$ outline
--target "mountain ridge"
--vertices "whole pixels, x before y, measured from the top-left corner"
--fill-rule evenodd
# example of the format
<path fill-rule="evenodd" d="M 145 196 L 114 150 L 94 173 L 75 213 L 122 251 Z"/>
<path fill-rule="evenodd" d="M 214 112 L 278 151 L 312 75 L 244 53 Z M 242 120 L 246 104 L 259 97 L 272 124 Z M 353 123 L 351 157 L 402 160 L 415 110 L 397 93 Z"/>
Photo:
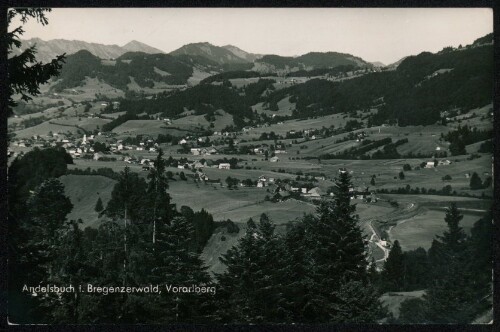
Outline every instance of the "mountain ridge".
<path fill-rule="evenodd" d="M 165 52 L 138 41 L 133 40 L 122 46 L 114 44 L 109 45 L 97 43 L 87 42 L 79 40 L 57 39 L 53 39 L 46 41 L 37 37 L 29 39 L 21 39 L 21 47 L 13 50 L 13 54 L 19 54 L 27 48 L 36 45 L 37 51 L 37 60 L 45 63 L 50 61 L 58 55 L 65 53 L 68 55 L 73 54 L 81 50 L 85 50 L 102 59 L 114 59 L 122 55 L 127 52 L 134 51 L 138 51 L 150 54 L 159 53 L 165 53 Z"/>

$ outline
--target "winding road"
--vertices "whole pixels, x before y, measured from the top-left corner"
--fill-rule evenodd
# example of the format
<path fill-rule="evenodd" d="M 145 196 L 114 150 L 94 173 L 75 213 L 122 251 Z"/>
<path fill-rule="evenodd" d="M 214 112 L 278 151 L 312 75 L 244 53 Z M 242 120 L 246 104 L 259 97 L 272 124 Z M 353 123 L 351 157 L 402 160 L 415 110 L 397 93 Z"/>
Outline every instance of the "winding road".
<path fill-rule="evenodd" d="M 384 257 L 375 261 L 376 263 L 381 262 L 385 262 L 387 259 L 389 255 L 390 250 L 382 243 L 386 242 L 382 240 L 375 230 L 372 224 L 373 220 L 375 220 L 375 218 L 369 218 L 367 223 L 372 233 L 372 234 L 369 240 L 371 242 L 378 246 L 383 252 L 384 253 Z M 404 208 L 404 212 L 412 210 L 416 207 L 416 203 L 408 203 L 406 207 Z M 398 220 L 396 226 L 401 224 L 409 220 L 409 218 L 406 219 Z M 388 236 L 390 236 L 390 233 L 391 229 L 395 226 L 390 226 L 387 232 Z"/>

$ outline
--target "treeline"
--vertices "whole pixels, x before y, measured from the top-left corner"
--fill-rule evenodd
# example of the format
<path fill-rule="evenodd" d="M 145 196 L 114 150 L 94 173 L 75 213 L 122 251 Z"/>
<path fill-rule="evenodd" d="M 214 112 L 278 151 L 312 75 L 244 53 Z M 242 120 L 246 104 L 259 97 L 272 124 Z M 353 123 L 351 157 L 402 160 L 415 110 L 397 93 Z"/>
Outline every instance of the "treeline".
<path fill-rule="evenodd" d="M 139 116 L 136 114 L 128 112 L 124 114 L 119 116 L 111 121 L 102 125 L 102 131 L 107 132 L 111 131 L 115 128 L 124 123 L 130 120 L 150 120 L 150 117 L 147 115 Z"/>
<path fill-rule="evenodd" d="M 300 70 L 292 72 L 286 74 L 287 77 L 304 77 L 325 76 L 323 75 L 332 76 L 338 76 L 354 70 L 356 69 L 356 65 L 342 65 L 332 68 L 318 68 L 310 70 Z"/>
<path fill-rule="evenodd" d="M 487 140 L 491 140 L 493 136 L 493 130 L 480 130 L 476 128 L 472 128 L 467 125 L 463 126 L 459 125 L 457 129 L 450 131 L 442 136 L 446 141 L 450 142 L 450 151 L 454 156 L 458 155 L 462 155 L 466 154 L 465 146 L 471 144 Z M 483 147 L 481 144 L 482 151 L 490 152 L 487 150 L 488 146 Z"/>
<path fill-rule="evenodd" d="M 412 188 L 409 184 L 404 187 L 402 187 L 391 189 L 386 189 L 382 188 L 377 190 L 378 193 L 395 194 L 414 194 L 443 195 L 447 196 L 449 195 L 471 197 L 476 197 L 467 193 L 458 193 L 453 189 L 451 185 L 446 185 L 442 187 L 442 189 L 427 188 L 421 187 L 423 188 L 416 187 Z M 469 186 L 471 190 L 489 189 L 492 186 L 493 180 L 491 176 L 486 177 L 484 181 L 482 181 L 478 174 L 475 171 L 470 178 Z M 443 181 L 447 181 L 451 180 L 451 176 L 447 175 L 442 178 Z M 482 193 L 482 197 L 486 197 L 484 193 Z M 404 178 L 404 172 L 403 174 L 403 180 Z"/>
<path fill-rule="evenodd" d="M 119 180 L 121 175 L 113 170 L 113 169 L 105 167 L 104 168 L 92 169 L 89 167 L 85 169 L 76 168 L 74 169 L 68 169 L 65 174 L 84 175 L 95 175 L 102 176 L 115 180 Z"/>
<path fill-rule="evenodd" d="M 217 74 L 208 77 L 200 81 L 200 84 L 209 84 L 215 82 L 221 82 L 225 80 L 233 79 L 238 78 L 254 78 L 263 76 L 263 74 L 258 72 L 252 71 L 229 71 Z M 266 76 L 272 75 L 270 74 L 266 74 Z"/>
<path fill-rule="evenodd" d="M 492 265 L 492 217 L 490 213 L 475 223 L 470 235 L 466 234 L 460 224 L 463 216 L 453 202 L 447 210 L 445 218 L 447 229 L 442 235 L 436 236 L 427 252 L 422 248 L 406 252 L 402 251 L 398 241 L 395 241 L 388 258 L 380 275 L 380 287 L 388 292 L 403 291 L 425 290 L 424 297 L 406 300 L 401 305 L 399 319 L 393 322 L 403 324 L 469 324 L 492 307 L 492 277 L 491 273 Z"/>
<path fill-rule="evenodd" d="M 24 126 L 24 128 L 27 128 L 35 126 L 44 122 L 48 120 L 49 119 L 44 116 L 39 116 L 41 117 L 32 117 L 22 120 L 20 124 L 22 126 Z"/>
<path fill-rule="evenodd" d="M 389 137 L 382 139 L 373 141 L 368 139 L 362 141 L 359 147 L 352 147 L 346 150 L 339 152 L 335 154 L 324 154 L 319 156 L 320 159 L 369 159 L 369 157 L 364 154 L 369 151 L 391 143 L 392 143 L 392 139 Z"/>
<path fill-rule="evenodd" d="M 384 146 L 382 150 L 378 150 L 374 152 L 371 156 L 371 159 L 396 159 L 401 158 L 401 156 L 397 150 L 398 146 L 403 144 L 408 143 L 408 139 L 404 138 L 399 140 L 394 143 L 390 143 Z"/>

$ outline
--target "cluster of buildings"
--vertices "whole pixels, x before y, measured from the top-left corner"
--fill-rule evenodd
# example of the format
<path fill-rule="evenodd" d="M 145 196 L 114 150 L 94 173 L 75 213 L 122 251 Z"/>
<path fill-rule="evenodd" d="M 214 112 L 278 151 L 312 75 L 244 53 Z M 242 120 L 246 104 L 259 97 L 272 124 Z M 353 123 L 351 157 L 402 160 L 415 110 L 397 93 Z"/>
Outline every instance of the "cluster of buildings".
<path fill-rule="evenodd" d="M 425 168 L 434 168 L 438 166 L 446 166 L 451 164 L 453 163 L 449 160 L 439 160 L 436 165 L 435 161 L 427 161 L 424 167 Z"/>

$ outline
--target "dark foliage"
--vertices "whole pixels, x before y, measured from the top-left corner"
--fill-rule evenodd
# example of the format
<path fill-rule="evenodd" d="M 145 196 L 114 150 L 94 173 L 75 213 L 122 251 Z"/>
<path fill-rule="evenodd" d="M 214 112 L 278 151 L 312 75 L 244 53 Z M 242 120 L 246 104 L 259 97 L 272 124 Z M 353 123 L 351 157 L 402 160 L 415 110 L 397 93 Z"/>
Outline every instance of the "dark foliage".
<path fill-rule="evenodd" d="M 10 56 L 8 60 L 8 89 L 10 113 L 12 113 L 12 108 L 17 105 L 13 98 L 14 94 L 20 94 L 22 100 L 26 102 L 32 99 L 31 97 L 40 94 L 39 86 L 47 82 L 53 76 L 58 74 L 65 60 L 64 54 L 58 56 L 49 63 L 45 64 L 41 62 L 36 61 L 36 45 L 28 48 L 19 54 Z M 12 8 L 8 10 L 7 19 L 9 25 L 15 17 L 19 18 L 22 24 L 27 23 L 29 19 L 36 19 L 36 21 L 44 26 L 49 24 L 44 12 L 49 12 L 51 9 L 23 8 Z M 9 55 L 14 48 L 18 48 L 22 45 L 19 37 L 23 35 L 24 31 L 22 25 L 9 30 L 6 36 L 8 51 Z"/>

